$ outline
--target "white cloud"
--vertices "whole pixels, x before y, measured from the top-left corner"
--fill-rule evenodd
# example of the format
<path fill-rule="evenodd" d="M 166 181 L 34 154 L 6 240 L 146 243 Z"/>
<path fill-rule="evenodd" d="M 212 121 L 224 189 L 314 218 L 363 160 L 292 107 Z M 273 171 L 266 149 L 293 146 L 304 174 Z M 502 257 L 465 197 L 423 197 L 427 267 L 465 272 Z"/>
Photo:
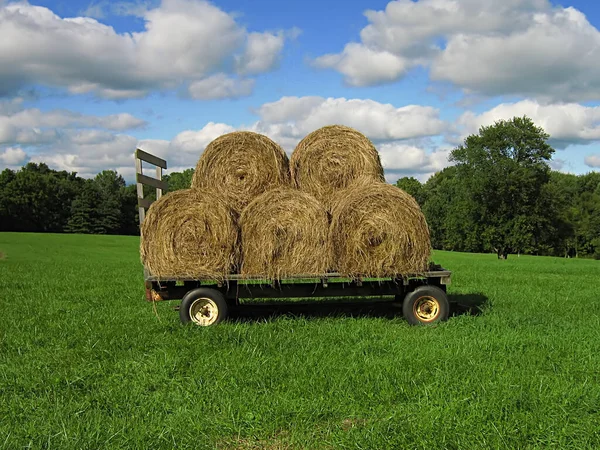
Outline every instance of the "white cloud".
<path fill-rule="evenodd" d="M 321 68 L 331 68 L 336 70 L 345 75 L 347 83 L 353 86 L 362 86 L 386 83 L 395 81 L 405 74 L 410 67 L 410 63 L 406 59 L 387 51 L 376 50 L 363 45 L 351 43 L 346 46 L 341 54 L 329 54 L 321 56 L 315 59 L 314 66 Z"/>
<path fill-rule="evenodd" d="M 439 110 L 427 106 L 411 105 L 398 108 L 390 104 L 384 104 L 371 100 L 336 98 L 306 97 L 284 97 L 277 101 L 265 104 L 257 111 L 262 121 L 272 124 L 293 124 L 287 129 L 289 133 L 301 137 L 323 126 L 331 124 L 341 124 L 355 128 L 374 140 L 394 140 L 435 135 L 445 131 L 446 125 L 439 117 Z"/>
<path fill-rule="evenodd" d="M 470 134 L 476 133 L 481 126 L 488 126 L 501 119 L 510 119 L 515 116 L 529 116 L 537 126 L 542 127 L 551 137 L 552 142 L 556 147 L 560 148 L 573 144 L 589 143 L 600 139 L 600 107 L 589 107 L 574 103 L 541 104 L 533 100 L 524 100 L 516 103 L 503 103 L 481 114 L 476 114 L 472 112 L 467 112 L 461 115 L 457 122 L 461 139 Z"/>
<path fill-rule="evenodd" d="M 24 145 L 34 162 L 43 161 L 54 168 L 86 174 L 93 174 L 104 169 L 127 169 L 133 166 L 133 153 L 136 147 L 166 159 L 170 167 L 194 167 L 205 147 L 218 136 L 237 130 L 247 130 L 265 134 L 291 152 L 304 136 L 322 126 L 335 123 L 354 127 L 371 138 L 381 151 L 386 169 L 397 175 L 404 171 L 412 173 L 429 172 L 445 165 L 446 159 L 439 159 L 440 152 L 426 152 L 425 138 L 445 131 L 448 127 L 439 117 L 439 110 L 430 107 L 413 105 L 398 108 L 390 104 L 384 104 L 369 100 L 311 97 L 284 97 L 275 102 L 264 104 L 255 111 L 259 119 L 253 123 L 237 126 L 225 123 L 210 122 L 198 130 L 184 130 L 169 140 L 148 139 L 140 140 L 126 134 L 114 134 L 122 128 L 138 125 L 138 118 L 125 114 L 100 117 L 82 115 L 67 111 L 43 111 L 27 109 L 0 118 L 0 145 Z"/>
<path fill-rule="evenodd" d="M 137 118 L 128 113 L 123 113 L 106 116 L 96 116 L 86 115 L 65 110 L 55 110 L 44 112 L 38 109 L 26 109 L 14 113 L 11 115 L 0 116 L 0 120 L 8 120 L 13 126 L 20 127 L 99 127 L 119 131 L 141 127 L 145 125 L 145 121 Z"/>
<path fill-rule="evenodd" d="M 439 148 L 429 152 L 424 148 L 412 145 L 407 145 L 400 142 L 392 142 L 383 144 L 378 147 L 381 158 L 382 164 L 386 173 L 386 178 L 389 182 L 393 182 L 403 176 L 408 176 L 417 175 L 420 179 L 424 175 L 428 175 L 436 172 L 450 165 L 448 158 L 451 149 Z"/>
<path fill-rule="evenodd" d="M 71 93 L 93 93 L 99 96 L 116 99 L 145 96 L 151 90 L 173 89 L 184 83 L 194 83 L 223 71 L 234 72 L 236 68 L 244 74 L 255 74 L 271 70 L 276 64 L 283 47 L 286 36 L 283 32 L 248 33 L 233 17 L 205 0 L 164 0 L 157 8 L 140 10 L 145 24 L 144 31 L 133 33 L 117 33 L 113 28 L 88 17 L 62 18 L 46 8 L 25 3 L 10 3 L 0 7 L 0 44 L 0 63 L 0 94 L 8 94 L 31 82 L 67 88 Z"/>
<path fill-rule="evenodd" d="M 468 91 L 489 95 L 518 94 L 553 100 L 574 101 L 600 99 L 600 66 L 596 63 L 600 58 L 600 32 L 588 22 L 583 14 L 572 8 L 560 9 L 548 13 L 535 15 L 529 27 L 505 36 L 491 35 L 457 35 L 450 39 L 444 52 L 434 61 L 431 71 L 431 79 L 450 81 Z"/>
<path fill-rule="evenodd" d="M 44 162 L 50 166 L 59 170 L 74 171 L 82 174 L 97 173 L 103 170 L 121 167 L 134 167 L 134 153 L 138 140 L 134 137 L 126 135 L 113 135 L 104 140 L 85 144 L 63 141 L 58 145 L 43 149 L 40 153 L 32 154 L 30 160 L 34 162 Z"/>
<path fill-rule="evenodd" d="M 91 116 L 64 110 L 56 110 L 44 112 L 38 109 L 27 109 L 18 111 L 15 106 L 10 112 L 0 116 L 0 144 L 11 145 L 17 144 L 24 145 L 45 144 L 54 142 L 60 139 L 66 134 L 67 130 L 83 128 L 97 128 L 115 131 L 121 131 L 142 127 L 146 122 L 127 113 L 116 114 L 105 116 Z"/>
<path fill-rule="evenodd" d="M 585 157 L 584 161 L 586 165 L 592 168 L 600 168 L 600 154 L 593 154 Z"/>
<path fill-rule="evenodd" d="M 316 108 L 323 103 L 324 98 L 316 96 L 307 96 L 303 97 L 283 97 L 279 100 L 274 102 L 264 104 L 256 111 L 260 116 L 263 121 L 270 122 L 283 122 L 292 121 L 302 117 L 308 116 L 312 110 Z"/>
<path fill-rule="evenodd" d="M 204 100 L 208 100 L 228 98 L 237 98 L 247 96 L 251 94 L 254 86 L 254 80 L 250 79 L 237 79 L 227 76 L 226 74 L 220 73 L 198 81 L 191 83 L 188 89 L 190 96 L 195 99 Z"/>
<path fill-rule="evenodd" d="M 25 163 L 28 157 L 24 150 L 19 147 L 9 147 L 0 153 L 0 164 L 7 166 L 17 166 L 21 165 Z"/>
<path fill-rule="evenodd" d="M 283 32 L 275 34 L 267 33 L 250 33 L 247 37 L 246 49 L 243 54 L 236 56 L 237 72 L 244 75 L 266 72 L 275 66 L 283 48 L 285 39 Z"/>
<path fill-rule="evenodd" d="M 235 130 L 235 128 L 227 124 L 210 122 L 199 130 L 195 131 L 189 130 L 179 133 L 171 142 L 171 147 L 187 153 L 193 153 L 195 158 L 199 157 L 206 145 L 219 136 L 223 134 L 231 132 Z"/>
<path fill-rule="evenodd" d="M 360 42 L 349 42 L 340 53 L 321 56 L 314 61 L 317 66 L 332 68 L 342 73 L 350 85 L 373 85 L 400 79 L 413 67 L 422 65 L 429 66 L 432 80 L 449 81 L 469 93 L 488 95 L 517 94 L 557 101 L 574 101 L 600 99 L 600 66 L 596 63 L 600 58 L 600 33 L 581 12 L 573 8 L 554 6 L 547 0 L 508 0 L 500 2 L 493 0 L 397 0 L 389 2 L 384 11 L 369 11 L 365 13 L 369 23 L 360 33 Z"/>

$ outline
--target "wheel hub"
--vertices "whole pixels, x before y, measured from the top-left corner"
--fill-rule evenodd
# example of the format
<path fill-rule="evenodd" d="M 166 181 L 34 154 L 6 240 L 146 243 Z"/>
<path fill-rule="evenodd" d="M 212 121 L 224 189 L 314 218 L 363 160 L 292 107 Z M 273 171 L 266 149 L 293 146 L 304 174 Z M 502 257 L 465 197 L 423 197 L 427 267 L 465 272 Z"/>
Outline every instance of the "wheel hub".
<path fill-rule="evenodd" d="M 440 305 L 437 299 L 433 297 L 429 296 L 423 296 L 418 299 L 414 304 L 414 314 L 420 321 L 425 322 L 431 322 L 435 320 L 438 316 L 440 311 Z"/>
<path fill-rule="evenodd" d="M 218 306 L 212 299 L 206 298 L 199 298 L 190 305 L 189 311 L 191 320 L 198 325 L 203 326 L 208 326 L 214 323 L 218 317 Z"/>

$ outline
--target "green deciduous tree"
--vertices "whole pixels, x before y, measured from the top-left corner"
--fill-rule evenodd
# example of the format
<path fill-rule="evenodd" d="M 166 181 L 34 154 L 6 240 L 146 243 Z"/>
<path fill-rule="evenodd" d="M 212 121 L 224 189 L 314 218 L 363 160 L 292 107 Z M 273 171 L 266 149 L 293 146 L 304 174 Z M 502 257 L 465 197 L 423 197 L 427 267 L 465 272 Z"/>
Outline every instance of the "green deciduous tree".
<path fill-rule="evenodd" d="M 482 127 L 477 135 L 472 135 L 466 138 L 463 144 L 452 151 L 450 160 L 456 163 L 457 177 L 463 185 L 468 202 L 468 215 L 478 226 L 485 250 L 494 250 L 500 258 L 506 258 L 509 253 L 530 250 L 535 236 L 540 230 L 534 212 L 538 208 L 544 186 L 549 181 L 550 171 L 548 163 L 554 151 L 547 141 L 550 136 L 526 117 L 516 117 L 510 120 L 501 120 L 490 126 Z"/>
<path fill-rule="evenodd" d="M 403 190 L 415 198 L 415 199 L 419 205 L 423 205 L 425 200 L 424 195 L 424 188 L 420 181 L 413 177 L 404 177 L 397 180 L 396 185 L 399 188 Z"/>
<path fill-rule="evenodd" d="M 170 174 L 164 176 L 163 178 L 167 183 L 168 181 L 169 191 L 173 191 L 190 188 L 193 175 L 194 169 L 190 168 L 185 170 L 182 172 L 174 172 Z"/>

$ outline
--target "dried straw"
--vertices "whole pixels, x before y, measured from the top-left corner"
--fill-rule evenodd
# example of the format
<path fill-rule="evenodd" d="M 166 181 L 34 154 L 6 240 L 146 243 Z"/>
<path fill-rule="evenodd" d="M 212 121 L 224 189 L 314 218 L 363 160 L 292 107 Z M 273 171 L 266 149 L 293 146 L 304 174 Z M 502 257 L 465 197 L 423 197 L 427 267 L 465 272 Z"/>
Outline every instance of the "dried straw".
<path fill-rule="evenodd" d="M 234 213 L 228 205 L 224 197 L 214 191 L 203 189 L 192 190 L 188 189 L 171 192 L 152 204 L 147 213 L 141 228 L 141 244 L 140 249 L 142 262 L 153 275 L 161 277 L 173 277 L 206 278 L 220 280 L 236 269 L 239 258 L 239 234 Z"/>
<path fill-rule="evenodd" d="M 292 179 L 296 187 L 313 195 L 330 209 L 332 197 L 340 190 L 348 187 L 359 178 L 369 179 L 373 181 L 384 181 L 383 170 L 377 150 L 368 138 L 356 130 L 345 126 L 331 125 L 319 129 L 311 133 L 301 140 L 292 154 L 290 162 L 290 167 Z"/>
<path fill-rule="evenodd" d="M 192 181 L 192 189 L 213 188 L 228 196 L 231 205 L 238 213 L 256 197 L 266 191 L 277 187 L 289 185 L 290 181 L 288 157 L 282 148 L 266 136 L 257 133 L 245 131 L 239 131 L 223 135 L 214 140 L 206 147 L 197 164 Z"/>
<path fill-rule="evenodd" d="M 329 236 L 329 244 L 335 268 L 341 273 L 349 277 L 369 276 L 378 277 L 420 273 L 427 270 L 431 251 L 428 227 L 424 216 L 414 198 L 402 190 L 392 185 L 384 183 L 375 183 L 368 181 L 359 181 L 348 189 L 339 192 L 335 197 Z"/>
<path fill-rule="evenodd" d="M 328 269 L 329 261 L 327 245 L 328 225 L 328 215 L 322 204 L 309 194 L 290 188 L 279 188 L 263 194 L 257 198 L 245 208 L 240 218 L 240 224 L 242 244 L 242 257 L 241 274 L 246 275 L 263 275 L 269 279 L 279 279 L 292 275 L 305 275 L 322 274 Z"/>

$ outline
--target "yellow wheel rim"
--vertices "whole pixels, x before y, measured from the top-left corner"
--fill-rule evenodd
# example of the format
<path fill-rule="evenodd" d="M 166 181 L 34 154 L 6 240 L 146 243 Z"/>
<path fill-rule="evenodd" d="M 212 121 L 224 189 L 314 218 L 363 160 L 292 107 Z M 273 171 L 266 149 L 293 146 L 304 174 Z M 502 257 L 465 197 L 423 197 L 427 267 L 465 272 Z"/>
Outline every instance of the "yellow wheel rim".
<path fill-rule="evenodd" d="M 415 316 L 422 322 L 431 322 L 437 319 L 440 313 L 440 304 L 438 300 L 431 296 L 424 296 L 417 299 L 413 307 L 413 312 Z"/>
<path fill-rule="evenodd" d="M 219 310 L 217 304 L 212 299 L 206 298 L 198 298 L 190 305 L 189 312 L 191 320 L 196 324 L 202 326 L 209 326 L 216 322 Z"/>

